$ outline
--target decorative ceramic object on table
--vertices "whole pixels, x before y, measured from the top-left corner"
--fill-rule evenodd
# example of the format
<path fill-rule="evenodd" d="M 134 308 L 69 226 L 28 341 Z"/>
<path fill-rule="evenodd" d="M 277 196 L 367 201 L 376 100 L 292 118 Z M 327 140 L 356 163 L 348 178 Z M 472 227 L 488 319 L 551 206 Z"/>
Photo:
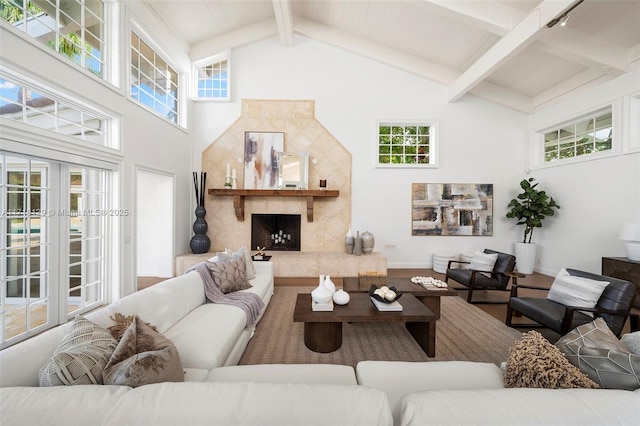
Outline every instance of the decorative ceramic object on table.
<path fill-rule="evenodd" d="M 360 256 L 362 253 L 362 238 L 360 235 L 359 231 L 357 231 L 357 234 L 355 238 L 353 255 Z"/>
<path fill-rule="evenodd" d="M 324 285 L 332 294 L 336 291 L 336 287 L 329 275 L 325 275 L 327 276 L 324 279 Z"/>
<path fill-rule="evenodd" d="M 397 290 L 395 286 L 388 287 L 386 286 L 382 286 L 379 288 L 374 285 L 371 285 L 368 294 L 375 299 L 381 302 L 386 303 L 392 303 L 397 300 L 401 297 L 403 293 Z"/>
<path fill-rule="evenodd" d="M 339 289 L 334 293 L 332 297 L 335 304 L 340 305 L 346 305 L 350 300 L 350 295 L 342 289 Z"/>
<path fill-rule="evenodd" d="M 362 253 L 367 254 L 373 253 L 373 249 L 375 244 L 375 239 L 373 234 L 368 231 L 364 231 L 361 236 L 362 240 Z"/>
<path fill-rule="evenodd" d="M 355 239 L 352 233 L 352 232 L 350 225 L 347 234 L 345 238 L 346 253 L 349 254 L 353 254 Z"/>
<path fill-rule="evenodd" d="M 314 302 L 319 303 L 324 303 L 328 302 L 332 300 L 332 296 L 333 292 L 332 292 L 325 286 L 324 281 L 324 277 L 322 274 L 320 277 L 318 288 L 317 286 L 311 293 L 311 296 Z"/>

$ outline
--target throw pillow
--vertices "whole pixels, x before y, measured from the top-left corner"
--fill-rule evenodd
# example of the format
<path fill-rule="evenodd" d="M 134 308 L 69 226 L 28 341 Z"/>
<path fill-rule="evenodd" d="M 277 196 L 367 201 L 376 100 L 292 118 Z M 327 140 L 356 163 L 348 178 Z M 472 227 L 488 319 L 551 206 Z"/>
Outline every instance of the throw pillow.
<path fill-rule="evenodd" d="M 103 372 L 104 384 L 111 385 L 121 385 L 135 387 L 153 383 L 168 382 L 184 382 L 184 373 L 177 349 L 170 340 L 141 321 L 139 317 L 135 316 L 132 323 L 125 331 Z"/>
<path fill-rule="evenodd" d="M 39 371 L 39 386 L 103 384 L 103 371 L 118 343 L 107 330 L 81 316 L 77 316 L 74 320 L 61 342 L 47 362 Z"/>
<path fill-rule="evenodd" d="M 632 333 L 627 333 L 623 335 L 620 340 L 630 351 L 636 355 L 640 355 L 640 330 Z"/>
<path fill-rule="evenodd" d="M 602 318 L 598 318 L 594 321 L 578 327 L 559 339 L 556 345 L 566 356 L 568 360 L 595 381 L 599 383 L 602 388 L 632 390 L 640 388 L 640 356 L 631 353 L 627 347 L 618 340 Z"/>
<path fill-rule="evenodd" d="M 245 289 L 252 287 L 246 277 L 246 267 L 244 259 L 235 256 L 231 259 L 226 261 L 210 263 L 208 266 L 214 282 L 224 294 Z"/>
<path fill-rule="evenodd" d="M 243 256 L 245 261 L 246 266 L 246 270 L 247 280 L 255 279 L 256 275 L 255 265 L 253 263 L 250 252 L 247 247 L 243 246 L 234 253 L 235 256 Z"/>
<path fill-rule="evenodd" d="M 609 281 L 600 281 L 576 276 L 572 276 L 563 268 L 557 275 L 547 295 L 547 299 L 568 306 L 592 308 L 596 305 L 605 288 L 609 285 Z M 583 312 L 588 315 L 593 316 L 592 312 Z"/>
<path fill-rule="evenodd" d="M 505 387 L 511 388 L 516 387 L 561 389 L 570 388 L 598 388 L 598 385 L 568 361 L 562 352 L 548 341 L 538 331 L 530 331 L 522 335 L 522 339 L 511 348 L 505 365 L 504 378 Z"/>
<path fill-rule="evenodd" d="M 108 327 L 109 331 L 114 338 L 119 341 L 125 331 L 132 323 L 134 319 L 134 315 L 125 316 L 120 313 L 115 313 L 116 316 L 110 317 L 116 324 L 116 325 Z M 157 331 L 157 327 L 152 325 L 149 323 L 144 323 L 155 331 Z"/>
<path fill-rule="evenodd" d="M 479 251 L 476 251 L 469 265 L 469 269 L 479 271 L 492 272 L 498 257 L 498 253 L 490 254 Z M 490 277 L 490 274 L 485 274 L 484 275 Z"/>

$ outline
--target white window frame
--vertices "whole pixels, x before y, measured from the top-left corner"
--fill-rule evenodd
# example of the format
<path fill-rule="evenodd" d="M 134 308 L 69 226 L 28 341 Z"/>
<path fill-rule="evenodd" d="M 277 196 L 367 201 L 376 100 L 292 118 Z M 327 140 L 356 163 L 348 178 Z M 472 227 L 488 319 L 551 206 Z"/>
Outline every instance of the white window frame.
<path fill-rule="evenodd" d="M 203 101 L 222 102 L 231 100 L 231 69 L 230 52 L 227 51 L 210 57 L 193 62 L 192 76 L 193 74 L 192 82 L 193 90 L 192 88 L 191 97 L 193 101 Z M 223 97 L 199 97 L 199 91 L 198 84 L 200 80 L 199 76 L 200 68 L 210 65 L 214 65 L 224 61 L 228 64 L 226 68 L 227 76 L 226 80 L 227 88 L 226 90 L 227 96 Z"/>
<path fill-rule="evenodd" d="M 621 130 L 620 119 L 620 109 L 619 102 L 615 101 L 612 101 L 600 104 L 586 110 L 553 122 L 546 125 L 541 126 L 529 132 L 530 156 L 530 169 L 533 170 L 557 167 L 577 163 L 612 157 L 618 155 L 620 151 Z M 590 118 L 596 117 L 610 111 L 612 115 L 612 146 L 610 150 L 595 152 L 549 162 L 545 162 L 545 142 L 544 137 L 546 133 L 583 121 Z"/>
<path fill-rule="evenodd" d="M 119 137 L 114 137 L 117 133 L 118 126 L 115 117 L 67 95 L 0 65 L 0 76 L 13 83 L 47 97 L 55 102 L 47 113 L 37 107 L 37 110 L 49 116 L 56 124 L 52 127 L 37 127 L 46 132 L 54 132 L 65 138 L 70 138 L 83 144 L 88 144 L 119 150 Z M 84 119 L 79 123 L 69 122 L 62 117 L 60 106 L 61 104 L 83 117 L 89 115 L 101 121 L 101 131 L 102 137 L 100 142 L 92 141 L 84 137 L 85 130 L 91 129 L 84 124 Z M 22 119 L 13 119 L 0 116 L 0 122 L 10 125 L 14 123 L 23 123 L 30 127 L 26 119 L 28 109 L 33 109 L 25 105 L 27 101 L 23 100 L 22 107 Z M 60 125 L 64 121 L 82 128 L 81 136 L 70 136 L 60 130 Z"/>
<path fill-rule="evenodd" d="M 420 168 L 438 168 L 438 130 L 439 124 L 438 120 L 399 120 L 395 119 L 383 120 L 376 120 L 376 125 L 374 129 L 375 141 L 374 163 L 376 168 L 407 168 L 411 169 Z M 406 126 L 429 127 L 429 163 L 404 163 L 400 164 L 388 163 L 380 163 L 379 159 L 380 139 L 379 130 L 381 126 Z"/>
<path fill-rule="evenodd" d="M 55 15 L 47 15 L 53 22 L 54 27 L 51 32 L 55 32 L 56 48 L 52 49 L 47 44 L 40 41 L 27 32 L 29 27 L 29 20 L 33 20 L 38 21 L 39 25 L 46 26 L 40 22 L 37 16 L 29 18 L 21 28 L 15 25 L 0 19 L 0 24 L 17 32 L 29 41 L 46 49 L 57 53 L 55 56 L 63 58 L 68 62 L 82 69 L 87 73 L 93 75 L 102 80 L 107 80 L 109 73 L 108 68 L 109 68 L 107 51 L 109 48 L 109 27 L 108 20 L 110 16 L 108 2 L 101 0 L 73 0 L 81 5 L 81 22 L 72 21 L 78 25 L 82 44 L 84 45 L 85 33 L 89 33 L 96 36 L 84 26 L 86 12 L 86 2 L 93 1 L 100 1 L 102 4 L 102 15 L 101 19 L 102 33 L 99 39 L 101 46 L 99 63 L 101 64 L 100 73 L 96 74 L 86 68 L 87 55 L 92 56 L 84 51 L 83 46 L 80 46 L 81 53 L 79 63 L 58 51 L 58 46 L 59 40 L 62 34 L 59 30 L 63 27 L 57 24 L 61 19 L 61 15 L 65 15 L 69 19 L 74 19 L 66 15 L 65 11 L 61 9 L 58 2 L 48 3 L 50 6 L 55 7 Z M 95 15 L 91 12 L 87 13 Z"/>
<path fill-rule="evenodd" d="M 129 52 L 127 63 L 127 98 L 137 105 L 139 105 L 156 116 L 173 125 L 186 129 L 187 116 L 185 99 L 188 92 L 184 73 L 174 60 L 155 41 L 142 26 L 138 24 L 135 20 L 131 19 L 130 23 L 130 27 L 127 34 L 127 51 Z M 174 121 L 145 104 L 133 96 L 133 84 L 131 76 L 132 65 L 131 58 L 132 41 L 131 36 L 132 31 L 134 33 L 152 49 L 156 57 L 158 57 L 168 65 L 175 72 L 177 77 L 176 110 L 176 120 Z"/>

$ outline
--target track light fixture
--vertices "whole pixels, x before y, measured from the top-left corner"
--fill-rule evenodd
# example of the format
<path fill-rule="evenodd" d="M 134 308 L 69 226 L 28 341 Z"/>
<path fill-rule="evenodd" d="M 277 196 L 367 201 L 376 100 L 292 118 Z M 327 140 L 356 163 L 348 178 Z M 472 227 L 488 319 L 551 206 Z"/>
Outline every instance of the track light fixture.
<path fill-rule="evenodd" d="M 556 24 L 560 23 L 561 26 L 566 26 L 566 24 L 569 19 L 569 13 L 573 10 L 585 0 L 579 0 L 572 6 L 561 15 L 560 16 L 555 18 L 549 22 L 547 23 L 547 27 L 551 28 L 555 26 Z"/>

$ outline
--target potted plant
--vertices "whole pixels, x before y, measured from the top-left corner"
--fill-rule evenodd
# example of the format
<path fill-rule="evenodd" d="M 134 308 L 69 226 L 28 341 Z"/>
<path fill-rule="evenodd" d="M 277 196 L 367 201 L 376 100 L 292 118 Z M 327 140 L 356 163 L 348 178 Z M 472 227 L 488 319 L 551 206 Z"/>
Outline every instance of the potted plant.
<path fill-rule="evenodd" d="M 561 207 L 546 192 L 536 189 L 538 185 L 533 177 L 528 179 L 524 179 L 519 183 L 523 191 L 517 197 L 511 200 L 507 207 L 509 209 L 506 215 L 507 218 L 514 218 L 518 220 L 517 225 L 525 225 L 522 241 L 515 244 L 515 248 L 517 263 L 517 270 L 522 273 L 529 274 L 533 272 L 536 256 L 536 244 L 531 242 L 534 228 L 542 227 L 543 220 L 548 216 L 553 216 L 555 212 L 553 208 L 558 209 Z"/>

